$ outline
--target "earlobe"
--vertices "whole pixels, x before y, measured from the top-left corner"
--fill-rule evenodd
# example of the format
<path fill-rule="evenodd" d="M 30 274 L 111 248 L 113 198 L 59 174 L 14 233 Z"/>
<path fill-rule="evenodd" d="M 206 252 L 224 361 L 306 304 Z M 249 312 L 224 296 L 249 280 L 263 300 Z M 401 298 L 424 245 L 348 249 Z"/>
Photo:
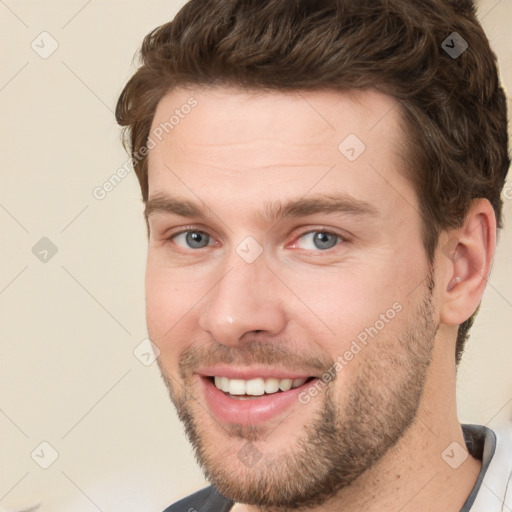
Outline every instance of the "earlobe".
<path fill-rule="evenodd" d="M 444 268 L 443 274 L 445 278 L 443 281 L 442 294 L 441 321 L 449 325 L 459 325 L 470 317 L 478 307 L 485 288 L 490 271 L 494 255 L 496 240 L 496 221 L 494 211 L 488 200 L 484 199 L 477 199 L 472 204 L 461 227 L 446 232 L 447 241 L 439 250 L 438 261 Z"/>

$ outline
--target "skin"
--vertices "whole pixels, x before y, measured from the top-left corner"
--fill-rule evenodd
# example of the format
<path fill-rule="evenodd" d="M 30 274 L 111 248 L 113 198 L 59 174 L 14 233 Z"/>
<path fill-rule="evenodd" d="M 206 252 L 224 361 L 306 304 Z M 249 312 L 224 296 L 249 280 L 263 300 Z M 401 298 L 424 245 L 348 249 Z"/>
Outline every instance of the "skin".
<path fill-rule="evenodd" d="M 150 337 L 161 353 L 158 360 L 166 384 L 209 479 L 236 502 L 233 511 L 280 510 L 459 511 L 474 484 L 482 464 L 470 456 L 454 470 L 440 456 L 453 441 L 465 447 L 455 402 L 455 343 L 457 328 L 479 306 L 494 253 L 496 225 L 492 206 L 484 199 L 474 201 L 461 228 L 442 232 L 432 268 L 422 245 L 418 199 L 406 175 L 408 163 L 401 158 L 404 136 L 395 100 L 376 92 L 309 91 L 298 94 L 241 91 L 233 88 L 198 88 L 173 90 L 160 101 L 153 122 L 154 129 L 193 95 L 198 104 L 149 153 L 149 200 L 168 193 L 209 209 L 208 219 L 188 218 L 154 208 L 148 210 L 149 239 L 146 278 L 147 323 Z M 203 363 L 232 361 L 232 366 L 288 368 L 317 376 L 348 350 L 352 341 L 397 302 L 402 309 L 343 369 L 305 405 L 297 401 L 285 413 L 254 425 L 222 424 L 208 408 L 196 370 Z M 264 202 L 342 193 L 374 207 L 374 214 L 322 213 L 267 222 L 262 217 Z M 302 482 L 306 485 L 318 476 L 328 450 L 340 453 L 335 466 L 347 469 L 331 492 L 316 496 L 293 489 L 279 505 L 286 482 L 301 482 L 296 462 L 306 460 L 315 470 Z M 337 148 L 348 134 L 355 134 L 367 147 L 352 163 Z M 237 246 L 249 235 L 257 241 L 263 252 L 250 264 L 236 252 Z M 336 233 L 337 244 L 328 250 L 318 248 L 307 233 L 315 230 Z M 207 248 L 194 249 L 178 231 L 201 231 L 210 235 Z M 239 453 L 249 441 L 260 457 L 255 465 L 247 465 Z M 330 447 L 323 442 L 329 431 L 340 438 Z M 359 443 L 350 464 L 346 450 Z M 352 432 L 361 436 L 355 444 L 345 437 Z"/>

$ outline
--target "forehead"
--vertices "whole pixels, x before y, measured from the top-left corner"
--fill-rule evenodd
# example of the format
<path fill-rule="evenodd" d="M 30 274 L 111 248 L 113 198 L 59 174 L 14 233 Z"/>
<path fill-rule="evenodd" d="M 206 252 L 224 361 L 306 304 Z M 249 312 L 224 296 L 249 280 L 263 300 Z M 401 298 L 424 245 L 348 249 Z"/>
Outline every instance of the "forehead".
<path fill-rule="evenodd" d="M 149 195 L 178 187 L 190 196 L 190 190 L 208 189 L 222 197 L 249 203 L 256 193 L 262 198 L 272 193 L 277 197 L 307 193 L 308 188 L 318 192 L 336 189 L 357 197 L 363 188 L 370 192 L 364 200 L 375 201 L 387 193 L 389 203 L 404 197 L 407 203 L 416 202 L 410 183 L 405 177 L 404 140 L 399 106 L 395 99 L 374 91 L 310 91 L 288 92 L 248 91 L 233 88 L 197 88 L 177 89 L 167 94 L 158 104 L 150 132 L 154 144 L 148 155 Z"/>
<path fill-rule="evenodd" d="M 188 89 L 176 89 L 164 96 L 159 102 L 152 123 L 151 132 L 165 143 L 172 138 L 177 144 L 185 140 L 197 144 L 246 142 L 256 134 L 263 135 L 267 133 L 278 136 L 278 140 L 292 146 L 308 146 L 328 142 L 329 137 L 335 143 L 344 132 L 350 130 L 364 139 L 381 124 L 375 134 L 389 143 L 397 142 L 395 136 L 400 126 L 400 115 L 395 98 L 373 91 L 359 91 L 353 90 L 341 92 L 332 90 L 287 92 L 254 90 L 246 91 L 232 87 L 199 87 Z M 187 130 L 187 118 L 195 119 L 193 133 Z"/>

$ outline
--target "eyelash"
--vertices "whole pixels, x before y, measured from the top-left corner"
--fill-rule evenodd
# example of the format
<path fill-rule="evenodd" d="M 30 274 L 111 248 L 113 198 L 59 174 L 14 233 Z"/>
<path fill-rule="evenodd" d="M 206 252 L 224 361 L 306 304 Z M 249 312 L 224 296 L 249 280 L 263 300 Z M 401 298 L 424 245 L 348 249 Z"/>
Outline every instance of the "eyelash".
<path fill-rule="evenodd" d="M 308 249 L 298 249 L 300 250 L 318 253 L 329 253 L 344 243 L 348 242 L 347 238 L 333 231 L 323 228 L 318 228 L 305 231 L 300 233 L 294 237 L 294 241 L 299 240 L 309 234 L 314 233 L 321 233 L 337 237 L 338 241 L 334 247 L 325 250 L 319 249 L 314 250 Z M 166 238 L 166 241 L 174 243 L 173 241 L 177 236 L 188 233 L 197 233 L 205 235 L 211 239 L 215 238 L 207 232 L 196 228 L 192 226 L 187 226 L 186 228 L 172 234 Z M 174 244 L 178 248 L 178 252 L 184 253 L 197 252 L 203 249 L 206 249 L 211 246 L 208 246 L 197 249 L 192 248 L 184 249 Z"/>

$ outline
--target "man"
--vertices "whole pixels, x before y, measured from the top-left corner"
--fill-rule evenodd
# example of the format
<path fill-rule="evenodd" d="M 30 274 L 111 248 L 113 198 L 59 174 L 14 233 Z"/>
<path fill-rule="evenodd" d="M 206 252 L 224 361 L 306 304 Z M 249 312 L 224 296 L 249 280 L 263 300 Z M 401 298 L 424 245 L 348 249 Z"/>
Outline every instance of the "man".
<path fill-rule="evenodd" d="M 455 395 L 456 368 L 490 271 L 501 214 L 501 192 L 509 165 L 506 104 L 493 55 L 470 0 L 450 0 L 192 0 L 183 7 L 173 21 L 154 30 L 143 41 L 141 66 L 120 95 L 115 116 L 129 130 L 128 146 L 142 190 L 149 237 L 146 283 L 148 332 L 158 351 L 162 375 L 210 486 L 170 507 L 167 511 L 405 511 L 512 511 L 512 490 L 506 487 L 512 475 L 512 431 L 458 423 Z"/>

